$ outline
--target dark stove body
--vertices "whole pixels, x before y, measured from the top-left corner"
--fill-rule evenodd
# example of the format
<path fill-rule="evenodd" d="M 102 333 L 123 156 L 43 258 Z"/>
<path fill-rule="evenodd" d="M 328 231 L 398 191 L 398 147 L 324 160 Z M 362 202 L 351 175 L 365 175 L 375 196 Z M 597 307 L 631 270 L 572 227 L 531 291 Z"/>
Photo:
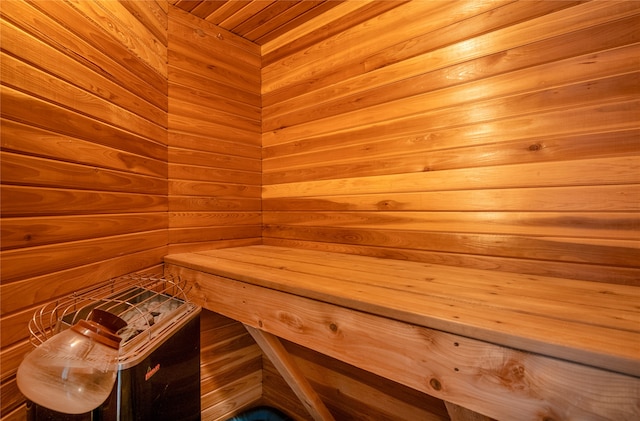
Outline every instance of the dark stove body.
<path fill-rule="evenodd" d="M 85 318 L 93 308 L 102 308 L 124 318 L 123 314 L 136 316 L 128 321 L 135 331 L 122 341 L 116 383 L 105 403 L 91 412 L 76 415 L 60 413 L 27 401 L 27 421 L 197 421 L 201 419 L 200 388 L 200 308 L 172 296 L 142 288 L 126 288 L 118 294 L 117 300 L 98 300 L 62 318 L 62 329 L 72 325 L 80 318 Z M 151 311 L 139 317 L 144 312 L 139 309 L 143 306 L 153 306 L 155 301 L 161 306 L 170 306 L 163 319 L 150 323 L 146 322 Z M 147 324 L 141 327 L 140 320 Z"/>
<path fill-rule="evenodd" d="M 148 355 L 129 368 L 119 370 L 117 380 L 111 395 L 103 405 L 92 412 L 78 415 L 62 414 L 31 403 L 27 407 L 27 420 L 33 421 L 200 421 L 200 318 L 197 314 L 189 320 L 185 320 L 184 324 Z"/>

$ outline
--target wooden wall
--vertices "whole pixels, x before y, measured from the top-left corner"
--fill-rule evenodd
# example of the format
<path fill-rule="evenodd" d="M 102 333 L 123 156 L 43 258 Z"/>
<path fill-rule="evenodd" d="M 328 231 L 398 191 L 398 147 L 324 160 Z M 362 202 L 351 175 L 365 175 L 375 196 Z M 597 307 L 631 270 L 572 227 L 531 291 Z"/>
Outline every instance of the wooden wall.
<path fill-rule="evenodd" d="M 168 173 L 169 211 L 168 217 L 169 254 L 240 245 L 259 244 L 261 240 L 261 163 L 260 126 L 261 117 L 260 74 L 260 51 L 258 46 L 176 8 L 169 5 L 168 42 Z M 201 340 L 201 400 L 203 420 L 224 420 L 260 400 L 262 393 L 262 353 L 242 324 L 204 310 L 202 317 Z"/>
<path fill-rule="evenodd" d="M 201 315 L 201 391 L 202 419 L 211 421 L 216 420 L 225 420 L 237 414 L 245 408 L 258 404 L 262 397 L 262 352 L 241 323 L 204 309 Z"/>
<path fill-rule="evenodd" d="M 167 5 L 165 1 L 75 2 L 1 1 L 1 195 L 1 414 L 2 420 L 24 419 L 14 377 L 20 359 L 27 350 L 26 323 L 38 305 L 84 286 L 131 271 L 158 268 L 165 254 L 260 242 L 464 266 L 639 285 L 637 216 L 640 200 L 638 83 L 640 2 L 587 2 L 571 1 L 345 2 L 287 36 L 258 47 Z M 209 313 L 203 316 L 203 416 L 217 420 L 264 395 L 266 402 L 287 401 L 267 361 L 262 392 L 259 351 L 239 324 Z M 333 410 L 349 419 L 355 407 L 394 420 L 369 394 L 416 412 L 446 419 L 440 403 L 407 394 L 399 401 L 394 385 L 289 344 L 289 348 Z"/>
<path fill-rule="evenodd" d="M 263 46 L 263 243 L 491 269 L 617 283 L 640 284 L 638 208 L 640 204 L 638 76 L 640 2 L 517 1 L 391 2 L 396 7 L 376 15 L 374 9 L 384 2 L 347 2 L 333 9 L 322 22 L 311 22 L 287 39 L 278 39 Z M 365 22 L 352 18 L 367 15 Z"/>
<path fill-rule="evenodd" d="M 174 253 L 238 245 L 259 244 L 261 235 L 261 168 L 260 125 L 261 118 L 260 77 L 261 53 L 258 46 L 170 5 L 169 22 L 169 135 L 169 252 Z"/>
<path fill-rule="evenodd" d="M 0 320 L 2 372 L 1 409 L 2 419 L 23 419 L 23 400 L 15 384 L 15 371 L 25 352 L 29 350 L 27 324 L 35 309 L 43 303 L 81 288 L 117 275 L 147 268 L 159 270 L 168 244 L 167 225 L 167 9 L 166 2 L 103 2 L 1 1 L 1 87 L 2 149 L 0 158 L 2 175 L 0 206 L 2 215 L 1 262 L 2 271 Z"/>
<path fill-rule="evenodd" d="M 410 420 L 433 421 L 446 421 L 450 419 L 443 401 L 397 383 L 287 341 L 283 341 L 287 350 L 337 421 L 405 421 Z M 266 404 L 276 407 L 280 407 L 287 413 L 299 420 L 313 420 L 269 360 L 265 356 L 263 367 L 263 400 Z"/>

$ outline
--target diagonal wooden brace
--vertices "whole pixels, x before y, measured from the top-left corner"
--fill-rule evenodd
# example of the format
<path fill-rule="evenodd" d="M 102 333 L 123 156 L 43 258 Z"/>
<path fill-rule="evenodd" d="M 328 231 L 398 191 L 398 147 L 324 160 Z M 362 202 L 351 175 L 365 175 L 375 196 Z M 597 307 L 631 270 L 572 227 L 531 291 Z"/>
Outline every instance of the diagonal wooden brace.
<path fill-rule="evenodd" d="M 245 324 L 247 330 L 274 365 L 315 421 L 334 421 L 333 417 L 301 371 L 292 359 L 280 341 L 276 336 L 264 331 L 252 327 Z"/>

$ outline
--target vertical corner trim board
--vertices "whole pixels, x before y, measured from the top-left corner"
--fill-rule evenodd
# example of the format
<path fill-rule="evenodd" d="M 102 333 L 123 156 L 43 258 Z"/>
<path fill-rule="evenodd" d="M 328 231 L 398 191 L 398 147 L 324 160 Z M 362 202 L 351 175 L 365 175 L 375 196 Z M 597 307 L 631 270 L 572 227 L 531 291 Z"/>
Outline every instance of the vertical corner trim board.
<path fill-rule="evenodd" d="M 309 383 L 303 374 L 288 354 L 285 348 L 277 337 L 269 333 L 245 324 L 247 330 L 258 344 L 264 353 L 271 361 L 313 418 L 315 421 L 334 421 L 333 416 L 326 407 L 321 399 Z"/>

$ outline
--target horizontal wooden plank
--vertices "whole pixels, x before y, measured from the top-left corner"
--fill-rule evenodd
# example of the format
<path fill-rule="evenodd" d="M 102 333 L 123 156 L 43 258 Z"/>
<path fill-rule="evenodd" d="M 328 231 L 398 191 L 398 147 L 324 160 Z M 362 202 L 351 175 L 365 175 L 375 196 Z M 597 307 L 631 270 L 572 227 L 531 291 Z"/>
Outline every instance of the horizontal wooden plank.
<path fill-rule="evenodd" d="M 407 37 L 432 31 L 469 16 L 495 7 L 495 4 L 482 4 L 467 2 L 456 4 L 420 2 L 416 3 L 408 3 L 360 24 L 346 29 L 337 36 L 329 38 L 287 56 L 286 60 L 279 60 L 263 68 L 263 94 L 280 89 L 284 89 L 309 78 L 321 79 L 328 74 L 336 72 L 336 68 L 353 66 L 357 63 L 362 66 L 362 58 L 397 43 L 396 37 L 399 32 L 392 30 L 400 26 Z M 430 22 L 416 21 L 412 16 L 425 15 L 435 16 Z M 459 17 L 466 8 L 468 15 Z M 349 44 L 350 48 L 345 48 L 345 39 Z"/>
<path fill-rule="evenodd" d="M 83 215 L 48 217 L 30 217 L 2 218 L 2 249 L 9 249 L 35 246 L 81 240 L 101 236 L 110 236 L 138 232 L 153 231 L 165 228 L 167 224 L 167 214 L 163 213 L 140 213 L 96 215 Z"/>
<path fill-rule="evenodd" d="M 141 60 L 137 59 L 118 41 L 111 39 L 84 18 L 73 11 L 72 7 L 51 2 L 33 2 L 27 7 L 20 4 L 22 2 L 12 2 L 3 7 L 4 16 L 13 22 L 17 22 L 29 32 L 46 42 L 55 49 L 65 52 L 88 68 L 110 79 L 161 109 L 166 110 L 166 77 Z M 66 28 L 74 28 L 73 32 Z M 27 46 L 34 45 L 27 42 Z"/>
<path fill-rule="evenodd" d="M 183 71 L 187 71 L 202 77 L 210 78 L 234 88 L 246 91 L 253 92 L 259 91 L 260 87 L 259 72 L 259 68 L 244 64 L 240 69 L 241 74 L 239 75 L 235 72 L 234 63 L 228 62 L 223 58 L 208 55 L 203 52 L 197 52 L 189 45 L 179 45 L 173 40 L 169 47 L 168 56 L 171 66 L 178 67 Z M 217 54 L 215 51 L 209 54 Z"/>
<path fill-rule="evenodd" d="M 200 241 L 191 243 L 169 244 L 167 254 L 172 254 L 192 252 L 232 247 L 241 247 L 260 244 L 262 243 L 262 237 L 256 237 L 254 238 L 230 239 L 215 241 Z"/>
<path fill-rule="evenodd" d="M 546 134 L 545 139 L 552 139 L 618 131 L 632 131 L 637 129 L 634 119 L 638 111 L 638 103 L 633 101 L 602 106 L 597 105 L 569 110 L 559 110 L 539 115 L 532 119 L 531 116 L 521 116 L 510 119 L 482 122 L 459 127 L 443 127 L 433 130 L 429 127 L 429 122 L 418 117 L 387 122 L 379 125 L 357 127 L 347 132 L 321 133 L 300 140 L 300 144 L 281 145 L 283 150 L 265 153 L 270 157 L 308 151 L 328 149 L 353 145 L 361 147 L 360 155 L 367 152 L 367 146 L 376 153 L 377 142 L 381 141 L 400 142 L 398 152 L 405 151 L 414 144 L 418 145 L 429 144 L 432 150 L 436 150 L 457 147 L 472 147 L 479 145 L 519 140 L 532 141 L 532 145 L 540 144 L 542 132 Z M 589 115 L 589 119 L 585 119 L 584 115 Z"/>
<path fill-rule="evenodd" d="M 223 197 L 230 198 L 234 197 L 241 198 L 248 198 L 259 199 L 261 190 L 259 186 L 255 186 L 238 184 L 228 184 L 221 182 L 217 183 L 197 181 L 179 180 L 169 180 L 169 191 L 171 195 L 181 196 Z"/>
<path fill-rule="evenodd" d="M 547 87 L 556 79 L 584 80 L 584 75 L 593 73 L 610 61 L 603 61 L 594 56 L 585 67 L 585 60 L 580 60 L 581 65 L 575 65 L 573 59 L 565 63 L 559 60 L 567 57 L 569 48 L 561 50 L 551 47 L 559 44 L 557 40 L 546 40 L 513 49 L 514 54 L 504 58 L 503 51 L 454 65 L 422 71 L 405 69 L 405 78 L 398 78 L 391 65 L 396 62 L 414 57 L 416 48 L 425 53 L 451 43 L 450 38 L 454 32 L 449 28 L 439 35 L 429 32 L 418 40 L 412 39 L 392 47 L 366 59 L 371 69 L 365 74 L 336 81 L 325 87 L 293 95 L 289 92 L 279 93 L 277 103 L 272 95 L 265 95 L 264 106 L 265 129 L 273 129 L 283 125 L 290 125 L 297 121 L 306 121 L 301 114 L 307 114 L 315 118 L 347 112 L 356 108 L 362 108 L 449 87 L 465 90 L 465 95 L 454 99 L 471 101 L 475 99 L 499 96 L 506 89 L 521 90 L 543 85 L 532 82 L 541 79 L 548 81 Z M 532 4 L 525 9 L 516 1 L 472 18 L 479 21 L 477 25 L 469 25 L 469 19 L 459 23 L 463 30 L 481 34 L 486 31 L 485 25 L 504 26 L 502 22 L 493 22 L 494 19 L 521 20 L 523 14 L 533 14 L 562 7 L 569 7 L 574 3 L 546 1 Z M 598 51 L 593 44 L 586 45 L 578 35 L 562 41 L 562 45 L 571 44 L 571 57 L 578 55 L 582 51 L 589 52 Z M 473 86 L 491 84 L 491 89 L 473 89 Z M 617 66 L 613 65 L 611 69 L 602 71 L 609 75 L 614 73 Z M 529 85 L 523 85 L 520 78 L 525 74 Z M 526 68 L 540 66 L 538 72 Z M 481 80 L 493 76 L 495 82 Z M 625 41 L 619 36 L 615 38 L 620 44 Z M 620 32 L 620 28 L 612 27 L 612 32 Z M 463 88 L 458 85 L 463 82 L 469 83 Z M 564 69 L 559 75 L 558 67 Z M 473 69 L 484 69 L 480 73 Z M 512 75 L 514 70 L 522 70 Z M 534 46 L 539 48 L 532 52 Z M 520 49 L 528 49 L 520 53 Z"/>
<path fill-rule="evenodd" d="M 233 184 L 237 184 L 259 186 L 261 183 L 261 175 L 259 171 L 239 170 L 194 165 L 190 165 L 174 163 L 169 163 L 169 179 L 177 179 L 208 182 L 227 182 Z"/>
<path fill-rule="evenodd" d="M 316 279 L 321 275 L 335 283 L 359 284 L 363 289 L 372 286 L 390 290 L 393 297 L 407 293 L 422 296 L 427 301 L 434 297 L 446 298 L 455 297 L 456 301 L 466 302 L 472 306 L 478 304 L 504 309 L 518 313 L 540 314 L 570 322 L 577 319 L 586 311 L 591 315 L 584 323 L 631 331 L 638 330 L 639 315 L 634 313 L 639 293 L 635 287 L 620 286 L 617 292 L 608 291 L 604 295 L 600 284 L 549 278 L 536 278 L 529 276 L 509 276 L 510 283 L 495 282 L 496 275 L 480 270 L 462 270 L 458 268 L 410 263 L 388 260 L 377 260 L 366 257 L 343 255 L 311 251 L 261 247 L 212 251 L 213 257 L 218 256 L 230 267 L 240 264 L 249 265 L 255 271 L 278 277 L 285 276 Z M 208 256 L 208 252 L 201 252 L 202 256 Z M 591 306 L 594 310 L 585 310 Z"/>
<path fill-rule="evenodd" d="M 533 354 L 527 354 L 458 336 L 417 327 L 363 313 L 355 312 L 332 305 L 179 267 L 170 263 L 167 269 L 190 279 L 197 288 L 191 291 L 193 299 L 212 307 L 223 314 L 264 329 L 279 336 L 451 402 L 463 404 L 470 409 L 500 419 L 535 420 L 543 414 L 555 417 L 561 416 L 599 417 L 631 420 L 637 416 L 637 396 L 640 383 L 636 378 L 613 373 Z M 606 379 L 611 381 L 607 394 L 614 390 L 618 398 L 615 405 L 610 405 L 602 398 L 603 390 L 595 384 Z M 594 404 L 576 406 L 577 401 Z M 416 350 L 415 354 L 406 351 Z"/>
<path fill-rule="evenodd" d="M 15 376 L 18 367 L 28 352 L 32 351 L 33 345 L 25 340 L 15 345 L 1 349 L 0 356 L 3 364 L 2 379 L 3 384 L 8 381 L 13 381 L 12 377 Z"/>
<path fill-rule="evenodd" d="M 196 73 L 198 68 L 202 71 L 206 71 L 207 63 L 212 65 L 209 69 L 215 77 L 218 83 L 223 83 L 250 91 L 255 91 L 255 87 L 259 86 L 260 79 L 256 71 L 260 66 L 260 56 L 233 45 L 233 43 L 226 40 L 218 27 L 213 26 L 206 28 L 203 24 L 197 27 L 182 24 L 177 19 L 170 19 L 169 26 L 170 39 L 169 50 L 171 57 L 180 59 L 184 65 L 183 69 L 192 69 Z M 202 47 L 196 49 L 192 48 L 194 42 Z M 233 69 L 237 70 L 235 78 L 231 70 Z"/>
<path fill-rule="evenodd" d="M 227 52 L 243 57 L 246 61 L 260 67 L 260 46 L 255 43 L 234 34 L 220 27 L 181 10 L 175 7 L 169 7 L 170 18 L 169 21 L 173 26 L 174 22 L 176 26 L 169 29 L 169 33 L 176 36 L 187 37 L 186 32 L 176 32 L 182 30 L 191 29 L 198 37 L 207 36 L 212 36 L 219 41 L 225 41 L 224 43 L 220 42 L 217 48 L 228 48 Z"/>
<path fill-rule="evenodd" d="M 234 225 L 260 225 L 262 216 L 260 212 L 249 212 L 236 211 L 232 212 L 183 212 L 179 213 L 173 212 L 169 212 L 169 224 L 170 228 L 199 227 L 221 226 Z"/>
<path fill-rule="evenodd" d="M 487 254 L 477 255 L 452 253 L 436 250 L 420 250 L 400 247 L 343 243 L 331 243 L 320 241 L 308 241 L 300 239 L 295 239 L 271 237 L 266 232 L 262 244 L 281 247 L 302 248 L 321 251 L 325 251 L 401 260 L 498 271 L 504 272 L 590 281 L 620 285 L 640 286 L 640 268 L 634 268 L 606 265 L 596 265 L 588 263 L 576 263 L 564 261 L 543 261 L 527 258 L 520 258 L 493 256 Z M 195 251 L 207 250 L 203 248 Z"/>
<path fill-rule="evenodd" d="M 640 184 L 637 156 L 544 163 L 536 163 L 438 171 L 345 179 L 327 180 L 271 185 L 264 185 L 263 199 L 288 197 L 333 196 L 342 194 L 355 195 L 390 193 L 463 190 L 508 188 L 530 188 L 580 186 Z"/>
<path fill-rule="evenodd" d="M 244 328 L 235 336 L 228 338 L 221 338 L 216 342 L 215 346 L 205 350 L 200 354 L 203 362 L 201 366 L 201 381 L 203 388 L 202 395 L 224 386 L 225 382 L 232 381 L 245 374 L 260 371 L 262 354 L 260 349 L 246 332 Z"/>
<path fill-rule="evenodd" d="M 198 241 L 214 241 L 243 238 L 251 238 L 260 237 L 261 233 L 261 225 L 225 225 L 223 226 L 191 227 L 179 228 L 169 228 L 168 232 L 169 242 L 173 244 L 197 242 Z"/>
<path fill-rule="evenodd" d="M 186 115 L 170 114 L 168 118 L 168 122 L 169 130 L 184 132 L 188 134 L 211 139 L 220 139 L 227 142 L 234 142 L 251 146 L 260 146 L 260 132 L 253 130 L 246 130 L 235 127 L 231 127 L 218 123 L 199 120 L 195 120 Z"/>
<path fill-rule="evenodd" d="M 375 193 L 359 195 L 329 195 L 323 196 L 274 198 L 262 201 L 265 215 L 269 212 L 302 211 L 310 212 L 319 211 L 492 211 L 558 211 L 576 212 L 615 211 L 627 212 L 640 210 L 640 185 L 589 186 L 509 189 L 489 189 L 399 193 Z"/>
<path fill-rule="evenodd" d="M 158 264 L 166 253 L 166 246 L 132 253 L 128 255 L 120 255 L 98 262 L 82 266 L 78 266 L 56 272 L 52 272 L 15 282 L 0 284 L 0 291 L 1 309 L 3 316 L 22 309 L 27 309 L 28 317 L 35 311 L 37 305 L 49 302 L 53 299 L 65 296 L 94 284 L 122 275 L 142 270 Z M 22 334 L 28 334 L 25 329 Z"/>
<path fill-rule="evenodd" d="M 218 367 L 212 372 L 208 371 L 213 368 L 208 364 L 201 366 L 201 395 L 205 396 L 213 392 L 220 392 L 220 389 L 224 389 L 226 385 L 231 383 L 240 378 L 250 374 L 261 374 L 262 358 L 262 354 L 259 348 L 253 342 L 250 347 L 234 351 L 222 350 L 224 357 L 219 363 L 223 367 Z"/>
<path fill-rule="evenodd" d="M 369 114 L 375 121 L 367 121 L 366 116 L 361 120 L 357 114 L 348 114 L 264 133 L 263 137 L 265 147 L 300 140 L 326 138 L 330 140 L 336 137 L 348 138 L 360 142 L 364 139 L 376 140 L 391 135 L 395 137 L 404 136 L 409 138 L 420 137 L 429 134 L 434 142 L 439 141 L 442 147 L 448 140 L 455 139 L 459 142 L 447 146 L 452 147 L 465 145 L 459 141 L 468 137 L 468 145 L 487 143 L 492 136 L 495 141 L 529 138 L 535 133 L 546 133 L 553 137 L 592 132 L 602 132 L 638 128 L 633 123 L 631 115 L 638 112 L 635 97 L 619 98 L 614 97 L 610 100 L 603 98 L 603 104 L 589 102 L 576 104 L 571 109 L 553 108 L 552 102 L 548 102 L 552 108 L 538 110 L 533 116 L 526 112 L 513 114 L 508 111 L 501 120 L 491 111 L 492 107 L 480 107 L 477 114 L 473 112 L 464 116 L 458 116 L 450 109 L 420 112 L 402 118 L 385 120 L 379 115 Z M 586 114 L 592 116 L 593 120 L 584 120 Z M 474 109 L 468 103 L 464 109 Z M 506 104 L 500 104 L 497 109 L 501 109 Z"/>
<path fill-rule="evenodd" d="M 188 85 L 176 83 L 173 80 L 169 85 L 169 97 L 172 104 L 178 105 L 193 102 L 195 97 L 199 106 L 215 110 L 223 111 L 229 114 L 236 115 L 255 121 L 260 121 L 261 117 L 261 110 L 258 105 L 253 105 L 249 102 L 252 98 L 238 98 L 245 101 L 240 101 L 237 99 L 239 90 L 228 87 L 207 79 L 205 86 L 199 86 L 196 82 L 194 84 L 192 75 L 176 70 L 176 74 L 180 73 L 183 75 L 178 79 L 188 79 L 183 83 L 188 83 Z"/>
<path fill-rule="evenodd" d="M 3 76 L 3 83 L 17 90 L 30 93 L 36 88 L 35 94 L 41 98 L 67 108 L 92 116 L 96 119 L 131 131 L 141 136 L 153 139 L 161 139 L 166 138 L 166 121 L 160 121 L 158 125 L 150 122 L 146 119 L 80 89 L 69 83 L 53 78 L 48 74 L 3 53 L 0 57 L 1 69 Z"/>
<path fill-rule="evenodd" d="M 636 184 L 640 182 L 638 175 L 638 159 L 634 156 L 626 156 L 621 158 L 588 159 L 555 163 L 508 165 L 497 167 L 490 167 L 379 176 L 270 185 L 264 186 L 263 198 L 299 197 L 324 195 L 394 193 L 423 191 L 435 191 L 535 187 L 533 188 L 602 185 Z"/>
<path fill-rule="evenodd" d="M 1 119 L 2 129 L 2 136 L 0 143 L 3 150 L 68 162 L 80 162 L 93 167 L 104 168 L 163 178 L 167 177 L 167 168 L 165 162 L 145 156 L 130 153 L 66 135 L 56 133 L 5 119 Z"/>
<path fill-rule="evenodd" d="M 310 250 L 263 246 L 234 249 L 227 249 L 212 253 L 234 262 L 240 262 L 265 268 L 296 272 L 301 276 L 316 276 L 320 273 L 326 274 L 329 279 L 348 282 L 354 282 L 402 291 L 410 284 L 414 294 L 447 294 L 463 299 L 475 296 L 470 301 L 476 301 L 480 297 L 476 293 L 483 290 L 493 296 L 485 301 L 500 306 L 501 295 L 507 295 L 516 301 L 523 297 L 531 300 L 532 309 L 537 305 L 536 300 L 547 302 L 561 301 L 567 308 L 560 308 L 556 311 L 549 311 L 551 317 L 561 313 L 571 306 L 591 306 L 623 310 L 622 314 L 633 317 L 640 317 L 626 313 L 635 309 L 637 288 L 629 286 L 619 286 L 620 296 L 612 291 L 603 292 L 601 284 L 546 277 L 534 277 L 526 275 L 508 275 L 512 282 L 499 285 L 486 281 L 487 275 L 497 276 L 485 270 L 469 270 L 451 266 L 414 263 L 389 259 L 372 259 L 368 257 Z M 504 304 L 516 311 L 527 311 L 526 306 L 505 302 Z M 442 278 L 423 275 L 436 271 Z M 593 323 L 594 319 L 584 320 L 585 324 Z M 564 291 L 562 295 L 555 295 L 560 288 Z"/>
<path fill-rule="evenodd" d="M 19 421 L 24 420 L 26 416 L 26 409 L 23 400 L 23 396 L 19 391 L 16 380 L 12 379 L 4 382 L 0 386 L 0 396 L 3 402 L 3 409 L 6 408 L 3 412 L 3 419 Z"/>
<path fill-rule="evenodd" d="M 432 19 L 428 24 L 420 21 L 420 26 L 410 25 L 414 15 L 435 15 L 433 10 L 420 10 L 431 6 L 411 3 L 386 14 L 384 22 L 378 22 L 358 32 L 358 26 L 337 37 L 315 45 L 263 69 L 263 92 L 266 96 L 265 105 L 271 105 L 267 97 L 270 92 L 282 89 L 290 89 L 289 95 L 296 95 L 333 84 L 338 80 L 333 74 L 345 79 L 366 72 L 366 58 L 398 43 L 387 34 L 397 34 L 392 28 L 402 26 L 405 39 L 428 34 L 438 36 L 436 29 L 447 31 L 447 25 L 456 23 L 457 16 L 452 11 L 452 5 L 434 4 L 435 8 L 441 6 L 442 19 Z M 622 3 L 584 4 L 562 10 L 555 13 L 489 32 L 473 38 L 473 48 L 467 48 L 466 39 L 405 60 L 395 67 L 396 77 L 385 77 L 389 83 L 435 69 L 460 63 L 522 46 L 526 38 L 527 44 L 559 36 L 616 20 L 637 13 L 637 6 Z M 494 8 L 496 3 L 486 5 L 475 3 L 467 8 L 477 11 L 483 7 Z M 344 49 L 345 42 L 353 43 L 354 48 Z M 461 2 L 457 7 L 462 8 L 467 7 Z M 386 29 L 385 24 L 390 24 L 390 29 Z"/>
<path fill-rule="evenodd" d="M 110 125 L 78 112 L 61 107 L 2 85 L 0 95 L 3 116 L 7 119 L 76 138 L 86 140 L 112 148 L 154 159 L 166 161 L 166 146 L 161 142 L 166 142 L 166 135 L 156 139 L 151 139 L 140 136 L 127 130 Z"/>
<path fill-rule="evenodd" d="M 167 31 L 168 19 L 166 7 L 162 8 L 162 2 L 151 1 L 139 2 L 135 0 L 124 0 L 120 2 L 133 16 L 135 16 L 146 29 L 153 34 L 153 37 L 157 39 L 162 45 L 167 46 Z"/>
<path fill-rule="evenodd" d="M 201 95 L 201 91 L 205 95 L 215 95 L 230 101 L 236 108 L 245 103 L 248 107 L 245 113 L 253 113 L 256 107 L 260 107 L 261 99 L 259 92 L 255 92 L 236 88 L 212 79 L 207 75 L 199 75 L 183 69 L 184 66 L 178 65 L 171 61 L 169 67 L 169 91 L 173 93 L 181 90 L 190 89 L 195 90 Z M 168 96 L 173 97 L 173 95 Z"/>
<path fill-rule="evenodd" d="M 13 250 L 6 250 L 0 253 L 3 264 L 3 282 L 11 282 L 71 268 L 94 263 L 127 253 L 135 253 L 147 250 L 167 246 L 167 233 L 165 229 L 141 233 L 131 233 L 107 237 L 100 237 L 84 240 L 46 245 L 35 248 L 24 248 Z"/>
<path fill-rule="evenodd" d="M 494 8 L 487 10 L 482 5 L 471 15 L 471 11 L 463 9 L 457 13 L 458 18 L 455 22 L 444 27 L 418 34 L 408 34 L 401 30 L 397 35 L 399 42 L 376 53 L 366 59 L 367 70 L 381 68 L 461 41 L 475 38 L 484 34 L 538 18 L 553 18 L 552 14 L 561 10 L 579 5 L 585 1 L 548 1 L 530 2 L 525 9 L 520 2 L 493 2 Z M 456 9 L 447 8 L 446 10 L 437 12 L 445 15 L 456 12 Z"/>
<path fill-rule="evenodd" d="M 169 161 L 176 164 L 195 165 L 216 168 L 223 168 L 239 170 L 261 172 L 261 162 L 259 159 L 247 158 L 226 154 L 206 152 L 205 151 L 170 147 L 169 150 Z"/>
<path fill-rule="evenodd" d="M 341 178 L 370 176 L 486 166 L 613 157 L 634 154 L 637 150 L 637 143 L 640 138 L 640 130 L 623 130 L 614 132 L 582 134 L 556 137 L 552 136 L 528 138 L 512 141 L 455 147 L 463 139 L 452 136 L 443 142 L 431 142 L 431 136 L 389 138 L 381 141 L 345 146 L 299 154 L 281 156 L 263 160 L 264 184 L 276 184 L 288 182 L 310 181 L 335 178 L 338 173 Z M 450 148 L 445 144 L 450 141 L 454 147 Z"/>
<path fill-rule="evenodd" d="M 212 108 L 206 104 L 200 103 L 199 96 L 194 95 L 188 100 L 181 100 L 177 98 L 170 98 L 169 101 L 171 109 L 171 116 L 187 117 L 207 123 L 228 125 L 229 128 L 236 128 L 251 133 L 259 134 L 260 130 L 260 118 L 249 118 L 230 112 L 231 110 L 223 107 L 217 108 Z"/>
<path fill-rule="evenodd" d="M 5 152 L 0 152 L 0 169 L 3 175 L 3 183 L 8 184 L 66 189 L 78 189 L 111 191 L 115 192 L 138 193 L 157 195 L 167 194 L 167 183 L 166 179 L 107 169 L 99 169 L 93 166 L 81 165 Z"/>
<path fill-rule="evenodd" d="M 150 195 L 82 190 L 56 189 L 37 187 L 11 186 L 1 186 L 0 191 L 2 199 L 0 209 L 3 217 L 20 217 L 66 215 L 115 213 L 159 212 L 167 210 L 167 197 L 163 195 Z"/>
<path fill-rule="evenodd" d="M 259 211 L 261 208 L 261 203 L 259 198 L 245 198 L 241 196 L 237 197 L 231 196 L 213 196 L 207 197 L 191 196 L 171 196 L 169 199 L 169 210 L 172 212 L 197 211 Z"/>
<path fill-rule="evenodd" d="M 638 269 L 639 244 L 637 240 L 615 240 L 572 237 L 536 237 L 520 235 L 460 233 L 456 232 L 429 232 L 364 228 L 347 228 L 320 226 L 302 227 L 287 225 L 266 225 L 263 230 L 264 235 L 269 237 L 310 241 L 348 244 L 375 247 L 391 247 L 447 253 L 482 255 L 556 262 L 568 262 L 634 268 Z"/>
<path fill-rule="evenodd" d="M 201 406 L 203 410 L 201 414 L 203 419 L 218 421 L 224 421 L 233 413 L 252 404 L 260 399 L 262 389 L 261 384 L 262 377 L 260 370 L 244 376 L 234 381 L 226 383 L 223 387 L 201 397 Z"/>
<path fill-rule="evenodd" d="M 564 212 L 557 213 L 541 212 L 409 212 L 405 211 L 399 212 L 392 211 L 384 212 L 273 212 L 265 214 L 264 225 L 317 226 L 338 228 L 400 230 L 427 232 L 472 233 L 519 235 L 537 237 L 585 237 L 593 239 L 636 240 L 640 237 L 640 224 L 637 213 L 582 213 L 578 215 L 568 215 Z"/>
<path fill-rule="evenodd" d="M 188 133 L 180 132 L 173 130 L 169 130 L 169 142 L 172 147 L 194 150 L 213 153 L 218 153 L 233 156 L 245 157 L 252 159 L 261 159 L 261 149 L 259 145 L 249 145 L 236 142 L 226 141 L 217 137 L 209 135 L 200 136 Z"/>
<path fill-rule="evenodd" d="M 26 63 L 32 63 L 41 68 L 46 69 L 47 73 L 76 86 L 97 97 L 111 102 L 158 125 L 166 125 L 166 96 L 162 97 L 159 93 L 153 95 L 143 91 L 141 86 L 122 86 L 114 76 L 91 66 L 76 57 L 67 55 L 64 50 L 50 48 L 45 44 L 6 21 L 0 20 L 1 29 L 3 34 L 3 50 L 15 57 L 19 57 Z M 13 2 L 13 5 L 20 4 L 26 8 L 26 2 Z M 35 13 L 27 8 L 26 13 Z M 117 75 L 116 68 L 112 72 Z M 41 88 L 46 89 L 46 85 Z"/>
<path fill-rule="evenodd" d="M 80 22 L 89 20 L 96 29 L 100 28 L 106 36 L 110 38 L 115 45 L 122 44 L 128 51 L 161 75 L 166 77 L 166 45 L 155 38 L 154 33 L 147 31 L 146 27 L 122 5 L 116 2 L 106 4 L 86 2 L 70 3 L 68 14 L 75 12 L 80 16 Z M 108 43 L 103 40 L 102 44 L 107 47 Z M 110 51 L 109 55 L 116 55 Z M 99 37 L 95 34 L 93 38 Z"/>

